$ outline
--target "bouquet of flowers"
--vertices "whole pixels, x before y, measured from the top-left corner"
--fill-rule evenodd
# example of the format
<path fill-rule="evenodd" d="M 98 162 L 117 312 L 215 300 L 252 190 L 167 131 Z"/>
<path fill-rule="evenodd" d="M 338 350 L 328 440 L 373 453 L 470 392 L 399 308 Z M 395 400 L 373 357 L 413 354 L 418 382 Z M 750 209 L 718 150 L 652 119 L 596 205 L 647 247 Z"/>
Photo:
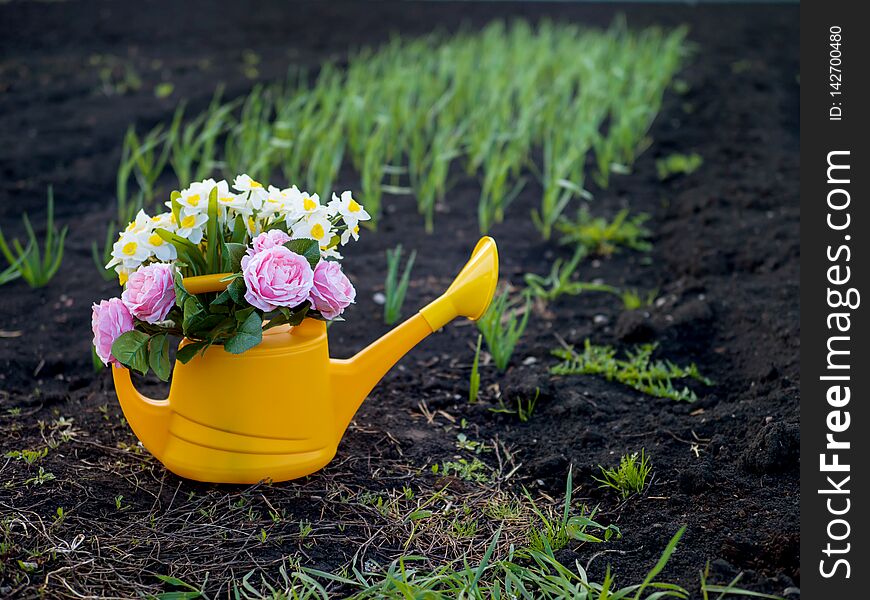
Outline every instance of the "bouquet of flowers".
<path fill-rule="evenodd" d="M 152 217 L 141 211 L 119 236 L 106 269 L 115 269 L 124 288 L 122 295 L 93 305 L 92 324 L 95 351 L 104 364 L 122 365 L 144 374 L 150 369 L 164 381 L 170 376 L 169 347 L 171 337 L 186 337 L 190 342 L 179 348 L 176 358 L 184 364 L 213 344 L 222 345 L 227 352 L 242 353 L 261 342 L 263 330 L 283 324 L 297 325 L 305 318 L 336 320 L 355 299 L 355 289 L 341 270 L 339 247 L 359 238 L 359 223 L 371 217 L 347 190 L 324 205 L 318 196 L 292 188 L 267 187 L 243 174 L 235 178 L 231 189 L 226 181 L 203 180 L 171 194 L 167 211 Z M 183 277 L 225 273 L 226 290 L 192 295 L 184 288 Z"/>

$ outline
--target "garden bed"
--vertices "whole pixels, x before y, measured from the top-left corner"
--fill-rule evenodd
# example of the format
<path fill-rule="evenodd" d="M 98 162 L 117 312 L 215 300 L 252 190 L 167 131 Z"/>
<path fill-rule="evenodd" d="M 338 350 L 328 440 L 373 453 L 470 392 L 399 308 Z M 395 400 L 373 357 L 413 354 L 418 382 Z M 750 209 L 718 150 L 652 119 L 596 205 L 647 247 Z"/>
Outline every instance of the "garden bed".
<path fill-rule="evenodd" d="M 116 284 L 103 282 L 91 262 L 90 239 L 100 239 L 113 210 L 114 172 L 122 136 L 130 122 L 146 128 L 170 119 L 179 98 L 203 109 L 221 78 L 229 98 L 249 90 L 255 80 L 278 79 L 290 63 L 314 68 L 356 46 L 381 44 L 392 30 L 411 36 L 466 21 L 474 27 L 515 14 L 608 26 L 616 9 L 600 6 L 463 4 L 288 6 L 275 2 L 250 11 L 232 4 L 203 13 L 195 2 L 140 11 L 119 3 L 0 5 L 0 165 L 0 227 L 17 232 L 22 209 L 40 221 L 46 185 L 54 184 L 58 221 L 71 227 L 63 267 L 47 287 L 33 291 L 20 280 L 0 287 L 0 447 L 3 452 L 50 448 L 35 464 L 4 458 L 0 491 L 0 595 L 83 594 L 126 596 L 163 587 L 154 574 L 172 575 L 199 585 L 209 572 L 208 590 L 255 569 L 269 580 L 288 555 L 300 565 L 334 572 L 356 557 L 360 565 L 385 564 L 400 554 L 423 554 L 436 564 L 462 555 L 478 561 L 502 521 L 490 517 L 493 499 L 524 504 L 504 525 L 499 552 L 528 535 L 529 515 L 522 488 L 542 507 L 558 512 L 571 468 L 575 508 L 599 506 L 596 521 L 618 525 L 623 537 L 600 544 L 570 543 L 556 555 L 569 566 L 577 559 L 600 582 L 608 564 L 622 585 L 640 582 L 684 523 L 688 530 L 660 578 L 697 591 L 699 572 L 711 561 L 711 580 L 726 584 L 741 570 L 743 587 L 779 594 L 799 583 L 798 434 L 798 114 L 797 7 L 634 7 L 627 10 L 629 27 L 688 24 L 696 51 L 679 77 L 688 84 L 684 93 L 669 92 L 650 133 L 653 142 L 628 175 L 615 175 L 606 190 L 589 183 L 591 213 L 612 218 L 622 208 L 650 214 L 651 252 L 625 251 L 581 263 L 579 279 L 659 293 L 653 306 L 628 312 L 612 294 L 585 292 L 536 307 L 506 375 L 482 361 L 480 400 L 471 406 L 466 400 L 477 329 L 459 320 L 423 342 L 394 368 L 365 401 L 328 468 L 301 481 L 248 488 L 199 484 L 176 478 L 138 446 L 116 402 L 108 371 L 93 372 L 89 347 L 90 302 L 117 293 Z M 385 251 L 399 244 L 418 253 L 404 309 L 405 316 L 443 292 L 477 240 L 479 181 L 458 171 L 459 181 L 436 211 L 434 236 L 427 234 L 412 198 L 386 196 L 379 229 L 364 234 L 343 264 L 358 290 L 357 304 L 329 332 L 333 356 L 347 357 L 389 330 L 373 297 L 384 288 Z M 623 347 L 657 341 L 657 356 L 696 366 L 715 385 L 695 388 L 699 399 L 690 403 L 652 397 L 595 376 L 551 376 L 552 349 L 586 340 Z M 570 259 L 572 248 L 541 240 L 528 215 L 540 202 L 540 186 L 528 185 L 490 232 L 499 244 L 502 280 L 522 287 L 525 273 L 547 274 L 555 258 Z M 621 455 L 645 449 L 654 472 L 644 492 L 624 500 L 597 484 L 598 465 L 613 466 Z M 655 160 L 678 152 L 702 155 L 703 166 L 691 175 L 659 181 Z M 445 461 L 483 461 L 486 481 L 469 481 L 443 470 Z M 538 403 L 528 422 L 490 409 L 538 394 Z M 337 189 L 358 189 L 360 179 L 348 168 L 340 174 Z M 155 397 L 165 395 L 167 387 L 149 378 L 139 389 Z M 142 82 L 137 89 L 119 89 L 130 67 Z M 172 81 L 172 95 L 156 99 L 153 89 L 162 81 Z M 434 515 L 410 519 L 429 498 Z M 111 63 L 110 91 L 99 72 Z"/>

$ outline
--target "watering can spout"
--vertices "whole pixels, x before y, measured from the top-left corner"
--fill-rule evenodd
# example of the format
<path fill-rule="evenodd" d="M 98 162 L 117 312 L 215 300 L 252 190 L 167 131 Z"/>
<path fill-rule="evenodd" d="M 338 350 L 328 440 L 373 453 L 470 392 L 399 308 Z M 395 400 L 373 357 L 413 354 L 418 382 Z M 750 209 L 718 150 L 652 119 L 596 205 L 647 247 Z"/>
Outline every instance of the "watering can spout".
<path fill-rule="evenodd" d="M 126 368 L 114 366 L 113 371 L 113 377 L 118 399 L 125 417 L 128 423 L 145 448 L 155 456 L 160 456 L 169 436 L 169 424 L 170 412 L 168 400 L 154 400 L 144 396 L 137 391 L 131 380 L 130 371 Z"/>
<path fill-rule="evenodd" d="M 498 278 L 498 255 L 495 241 L 489 237 L 483 237 L 476 246 L 471 257 L 444 294 L 423 308 L 419 312 L 350 359 L 331 359 L 330 370 L 336 414 L 336 426 L 340 435 L 344 432 L 358 408 L 370 391 L 391 367 L 405 354 L 423 339 L 458 316 L 463 316 L 473 320 L 479 319 L 487 309 L 494 294 Z"/>

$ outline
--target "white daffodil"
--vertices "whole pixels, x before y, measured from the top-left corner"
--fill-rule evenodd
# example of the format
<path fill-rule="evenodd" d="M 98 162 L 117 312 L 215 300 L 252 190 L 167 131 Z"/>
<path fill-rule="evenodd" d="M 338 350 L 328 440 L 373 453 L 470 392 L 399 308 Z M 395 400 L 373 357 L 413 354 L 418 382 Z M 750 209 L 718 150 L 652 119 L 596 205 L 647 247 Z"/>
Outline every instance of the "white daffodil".
<path fill-rule="evenodd" d="M 331 239 L 333 234 L 332 227 L 333 227 L 325 210 L 321 210 L 310 214 L 292 226 L 292 237 L 295 239 L 304 238 L 316 240 L 323 247 L 327 246 Z"/>
<path fill-rule="evenodd" d="M 121 265 L 128 270 L 134 270 L 151 256 L 151 249 L 147 243 L 147 238 L 150 233 L 149 229 L 138 231 L 131 229 L 120 233 L 119 238 L 113 245 L 110 262 L 106 266 L 106 270 L 117 265 Z"/>
<path fill-rule="evenodd" d="M 258 235 L 262 232 L 262 223 L 254 216 L 247 216 L 245 220 L 245 225 L 248 235 L 252 238 Z"/>
<path fill-rule="evenodd" d="M 127 225 L 125 232 L 140 232 L 148 230 L 151 226 L 151 219 L 141 208 L 136 216 L 136 218 Z"/>
<path fill-rule="evenodd" d="M 359 238 L 359 225 L 352 226 L 354 227 L 349 227 L 342 233 L 341 240 L 341 245 L 346 245 L 352 237 L 356 242 Z"/>
<path fill-rule="evenodd" d="M 240 194 L 236 195 L 228 191 L 226 193 L 218 195 L 219 214 L 221 222 L 233 224 L 237 215 L 241 215 L 247 218 L 252 215 L 253 209 L 247 199 L 246 194 Z"/>
<path fill-rule="evenodd" d="M 309 194 L 306 192 L 299 192 L 297 196 L 293 200 L 292 210 L 296 214 L 296 218 L 302 218 L 319 212 L 323 212 L 325 207 L 320 204 L 320 199 L 318 194 Z"/>
<path fill-rule="evenodd" d="M 119 279 L 119 284 L 124 287 L 130 275 L 135 269 L 129 269 L 121 265 L 115 267 L 116 274 L 117 272 Z"/>
<path fill-rule="evenodd" d="M 188 188 L 181 191 L 178 200 L 179 205 L 186 210 L 187 214 L 200 213 L 207 213 L 208 209 L 209 195 L 211 191 L 215 186 L 214 179 L 192 183 Z"/>
<path fill-rule="evenodd" d="M 146 240 L 146 243 L 150 250 L 150 251 L 158 260 L 166 262 L 177 259 L 177 250 L 174 245 L 163 239 L 156 231 L 152 231 Z"/>
<path fill-rule="evenodd" d="M 153 229 L 163 229 L 172 232 L 176 231 L 176 224 L 174 219 L 174 215 L 170 212 L 164 212 L 150 218 L 150 227 Z"/>
<path fill-rule="evenodd" d="M 209 219 L 207 213 L 189 212 L 187 208 L 182 208 L 179 215 L 179 219 L 178 228 L 175 233 L 181 237 L 185 238 L 194 244 L 198 244 L 202 240 L 203 234 L 203 228 Z"/>
<path fill-rule="evenodd" d="M 329 204 L 330 208 L 336 213 L 341 215 L 349 230 L 353 229 L 358 225 L 360 221 L 366 221 L 371 219 L 370 214 L 352 196 L 351 191 L 346 191 L 342 193 L 340 198 L 333 193 L 331 202 Z"/>
<path fill-rule="evenodd" d="M 235 178 L 233 184 L 233 188 L 239 192 L 245 193 L 251 204 L 254 209 L 259 210 L 269 194 L 262 184 L 254 180 L 246 174 L 242 174 Z"/>
<path fill-rule="evenodd" d="M 295 186 L 288 188 L 282 190 L 274 186 L 269 186 L 268 191 L 268 195 L 261 208 L 259 215 L 262 218 L 277 216 L 284 217 L 292 210 L 292 205 L 294 197 L 299 193 Z"/>
<path fill-rule="evenodd" d="M 321 247 L 320 254 L 323 259 L 327 259 L 342 260 L 343 256 L 338 252 L 337 247 L 333 246 L 335 247 L 329 248 Z"/>

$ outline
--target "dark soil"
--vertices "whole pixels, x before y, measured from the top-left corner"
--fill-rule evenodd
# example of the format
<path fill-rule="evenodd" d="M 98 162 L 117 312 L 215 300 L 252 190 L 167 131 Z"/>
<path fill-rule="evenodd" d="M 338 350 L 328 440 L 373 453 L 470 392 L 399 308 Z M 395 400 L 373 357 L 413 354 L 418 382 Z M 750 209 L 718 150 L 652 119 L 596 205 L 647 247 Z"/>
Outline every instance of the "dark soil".
<path fill-rule="evenodd" d="M 742 586 L 777 594 L 799 583 L 798 6 L 624 7 L 630 26 L 689 24 L 697 51 L 681 76 L 690 86 L 686 95 L 670 93 L 651 133 L 653 142 L 630 175 L 616 176 L 608 190 L 594 189 L 593 214 L 612 215 L 623 207 L 650 213 L 654 248 L 648 255 L 628 251 L 582 264 L 580 278 L 660 292 L 655 306 L 628 314 L 610 294 L 583 293 L 537 310 L 505 376 L 485 365 L 481 403 L 465 402 L 476 328 L 458 321 L 426 340 L 387 375 L 359 411 L 330 467 L 301 481 L 248 488 L 196 484 L 170 475 L 138 445 L 120 414 L 108 372 L 94 373 L 90 356 L 90 304 L 119 290 L 99 277 L 88 248 L 113 213 L 114 179 L 122 135 L 130 122 L 144 128 L 169 119 L 180 98 L 202 108 L 222 81 L 230 98 L 251 88 L 254 79 L 277 80 L 291 64 L 311 66 L 344 55 L 348 48 L 381 43 L 394 31 L 410 35 L 517 15 L 608 25 L 617 8 L 554 3 L 301 4 L 277 3 L 105 2 L 13 3 L 0 6 L 0 227 L 19 233 L 22 210 L 42 222 L 46 185 L 54 185 L 59 220 L 71 228 L 62 270 L 46 288 L 33 291 L 20 280 L 0 288 L 0 422 L 2 452 L 51 447 L 37 466 L 0 458 L 0 565 L 0 596 L 130 595 L 159 589 L 155 572 L 199 583 L 209 570 L 212 593 L 222 581 L 258 569 L 273 579 L 284 556 L 321 569 L 337 569 L 353 558 L 386 562 L 404 551 L 439 558 L 455 555 L 446 545 L 408 539 L 365 501 L 376 494 L 395 498 L 405 485 L 421 497 L 446 486 L 461 499 L 481 496 L 480 486 L 432 474 L 431 465 L 471 454 L 456 447 L 458 432 L 498 449 L 478 456 L 499 473 L 491 489 L 518 492 L 523 485 L 536 497 L 560 502 L 571 465 L 577 502 L 600 506 L 599 521 L 618 524 L 624 537 L 603 545 L 573 545 L 559 555 L 570 565 L 576 557 L 599 579 L 609 563 L 623 585 L 640 581 L 681 524 L 688 530 L 661 578 L 698 591 L 699 571 L 711 562 L 711 579 L 721 584 L 743 570 Z M 405 311 L 421 306 L 444 290 L 477 239 L 477 180 L 462 179 L 437 214 L 435 235 L 426 235 L 411 198 L 388 198 L 381 229 L 364 234 L 344 263 L 358 290 L 358 302 L 329 333 L 334 354 L 346 357 L 388 330 L 372 297 L 382 288 L 385 250 L 401 243 L 418 251 Z M 553 377 L 548 374 L 559 339 L 580 345 L 587 336 L 597 343 L 659 342 L 658 356 L 695 364 L 716 383 L 691 404 L 658 399 L 594 377 Z M 541 241 L 528 217 L 541 191 L 530 185 L 491 234 L 499 243 L 502 279 L 520 286 L 525 272 L 546 273 L 555 257 L 570 257 L 571 249 Z M 591 479 L 622 454 L 646 448 L 655 473 L 646 491 L 623 502 Z M 136 69 L 143 86 L 120 96 L 102 91 L 96 55 L 118 57 Z M 699 172 L 660 183 L 655 174 L 656 157 L 697 151 L 705 160 Z M 498 393 L 509 400 L 538 390 L 541 398 L 530 422 L 491 412 Z M 155 99 L 153 87 L 165 79 L 176 86 L 170 98 Z M 244 66 L 246 48 L 261 57 L 254 73 Z M 41 466 L 56 479 L 26 485 Z M 358 179 L 348 171 L 338 186 L 357 190 Z M 148 381 L 142 389 L 158 396 L 164 388 Z M 300 535 L 299 521 L 311 522 L 311 536 Z"/>

